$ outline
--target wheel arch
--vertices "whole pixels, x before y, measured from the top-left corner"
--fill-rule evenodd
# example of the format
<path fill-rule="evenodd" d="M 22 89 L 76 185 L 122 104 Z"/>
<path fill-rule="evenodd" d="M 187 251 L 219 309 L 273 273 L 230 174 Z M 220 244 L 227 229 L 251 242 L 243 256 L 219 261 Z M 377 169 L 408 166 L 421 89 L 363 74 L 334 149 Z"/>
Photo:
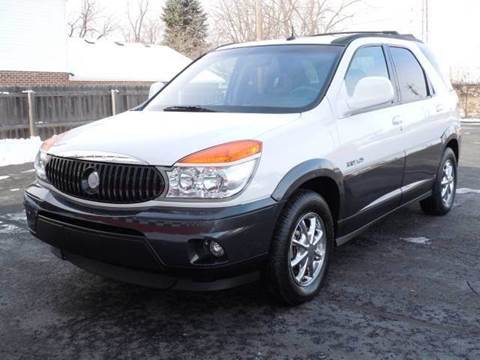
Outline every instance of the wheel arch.
<path fill-rule="evenodd" d="M 280 181 L 272 195 L 272 198 L 277 201 L 286 203 L 293 194 L 300 189 L 306 189 L 314 191 L 321 195 L 327 203 L 334 219 L 335 231 L 342 212 L 344 201 L 344 194 L 343 175 L 339 169 L 333 166 L 330 161 L 323 159 L 314 159 L 303 162 L 291 169 Z"/>
<path fill-rule="evenodd" d="M 455 137 L 451 137 L 453 138 L 449 139 L 446 145 L 446 148 L 451 148 L 454 153 L 456 157 L 457 163 L 459 160 L 460 152 L 458 139 Z"/>
<path fill-rule="evenodd" d="M 444 145 L 444 150 L 447 148 L 451 148 L 455 155 L 458 163 L 460 155 L 461 137 L 461 127 L 458 125 L 454 125 L 456 126 L 451 126 L 446 130 L 442 136 L 442 142 Z"/>

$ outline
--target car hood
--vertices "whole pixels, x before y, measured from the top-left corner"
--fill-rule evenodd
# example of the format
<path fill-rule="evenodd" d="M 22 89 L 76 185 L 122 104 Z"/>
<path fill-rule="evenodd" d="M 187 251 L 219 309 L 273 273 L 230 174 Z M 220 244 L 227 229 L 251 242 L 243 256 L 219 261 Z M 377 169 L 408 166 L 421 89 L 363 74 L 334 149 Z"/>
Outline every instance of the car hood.
<path fill-rule="evenodd" d="M 299 114 L 261 114 L 239 113 L 206 113 L 178 112 L 136 111 L 131 111 L 85 125 L 67 132 L 50 148 L 49 153 L 60 156 L 81 157 L 104 156 L 108 157 L 118 155 L 153 165 L 170 166 L 187 155 L 206 148 L 231 141 L 249 139 L 260 139 L 262 134 L 299 118 Z"/>

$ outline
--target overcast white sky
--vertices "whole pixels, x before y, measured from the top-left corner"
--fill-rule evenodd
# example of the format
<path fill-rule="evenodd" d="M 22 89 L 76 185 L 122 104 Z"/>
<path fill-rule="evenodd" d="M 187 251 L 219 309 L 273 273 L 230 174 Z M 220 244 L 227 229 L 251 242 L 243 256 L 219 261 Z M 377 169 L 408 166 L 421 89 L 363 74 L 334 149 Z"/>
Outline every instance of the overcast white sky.
<path fill-rule="evenodd" d="M 477 26 L 480 15 L 480 0 L 430 0 L 430 33 L 429 44 L 447 66 L 452 66 L 456 68 L 467 68 L 480 74 L 480 38 Z M 422 0 L 365 0 L 355 8 L 355 17 L 341 30 L 397 30 L 403 33 L 412 33 L 421 38 L 422 33 Z M 106 13 L 112 14 L 119 19 L 125 18 L 127 3 L 133 4 L 137 0 L 97 0 L 105 9 Z M 164 0 L 150 0 L 152 10 L 160 14 L 164 3 Z M 67 12 L 75 8 L 81 0 L 67 0 Z M 216 0 L 202 0 L 202 3 L 207 11 L 215 5 Z"/>
<path fill-rule="evenodd" d="M 447 66 L 453 67 L 452 71 L 456 72 L 460 67 L 476 73 L 480 76 L 480 40 L 478 26 L 480 11 L 480 0 L 430 0 L 430 20 L 429 45 L 438 55 Z M 359 10 L 348 29 L 358 29 L 373 30 L 388 29 L 397 30 L 404 33 L 412 33 L 421 38 L 422 34 L 422 0 L 367 0 L 373 10 L 371 12 Z"/>

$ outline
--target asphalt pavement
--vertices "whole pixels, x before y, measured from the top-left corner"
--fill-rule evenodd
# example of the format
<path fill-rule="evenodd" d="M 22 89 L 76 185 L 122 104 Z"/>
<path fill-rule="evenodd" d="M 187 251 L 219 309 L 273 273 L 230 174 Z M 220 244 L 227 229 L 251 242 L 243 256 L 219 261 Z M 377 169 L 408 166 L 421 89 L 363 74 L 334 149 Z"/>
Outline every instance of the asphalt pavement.
<path fill-rule="evenodd" d="M 309 303 L 293 308 L 280 306 L 268 296 L 260 283 L 215 293 L 166 292 L 120 283 L 87 273 L 53 256 L 48 246 L 32 237 L 27 230 L 22 205 L 23 190 L 33 179 L 32 164 L 0 168 L 0 359 L 145 359 L 149 358 L 198 359 L 480 359 L 480 125 L 464 126 L 465 135 L 461 158 L 459 189 L 454 209 L 446 217 L 430 217 L 423 214 L 417 204 L 393 214 L 336 252 L 325 288 L 319 296 Z"/>

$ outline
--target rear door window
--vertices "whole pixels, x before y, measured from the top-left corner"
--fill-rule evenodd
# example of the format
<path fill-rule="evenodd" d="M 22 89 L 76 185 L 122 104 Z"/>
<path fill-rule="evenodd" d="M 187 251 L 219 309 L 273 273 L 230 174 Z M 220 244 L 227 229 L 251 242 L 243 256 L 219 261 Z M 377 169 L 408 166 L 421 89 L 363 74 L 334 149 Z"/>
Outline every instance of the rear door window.
<path fill-rule="evenodd" d="M 426 78 L 424 71 L 420 64 L 412 52 L 408 49 L 396 47 L 391 47 L 390 49 L 394 64 L 397 72 L 402 102 L 411 102 L 425 99 L 429 94 Z"/>

